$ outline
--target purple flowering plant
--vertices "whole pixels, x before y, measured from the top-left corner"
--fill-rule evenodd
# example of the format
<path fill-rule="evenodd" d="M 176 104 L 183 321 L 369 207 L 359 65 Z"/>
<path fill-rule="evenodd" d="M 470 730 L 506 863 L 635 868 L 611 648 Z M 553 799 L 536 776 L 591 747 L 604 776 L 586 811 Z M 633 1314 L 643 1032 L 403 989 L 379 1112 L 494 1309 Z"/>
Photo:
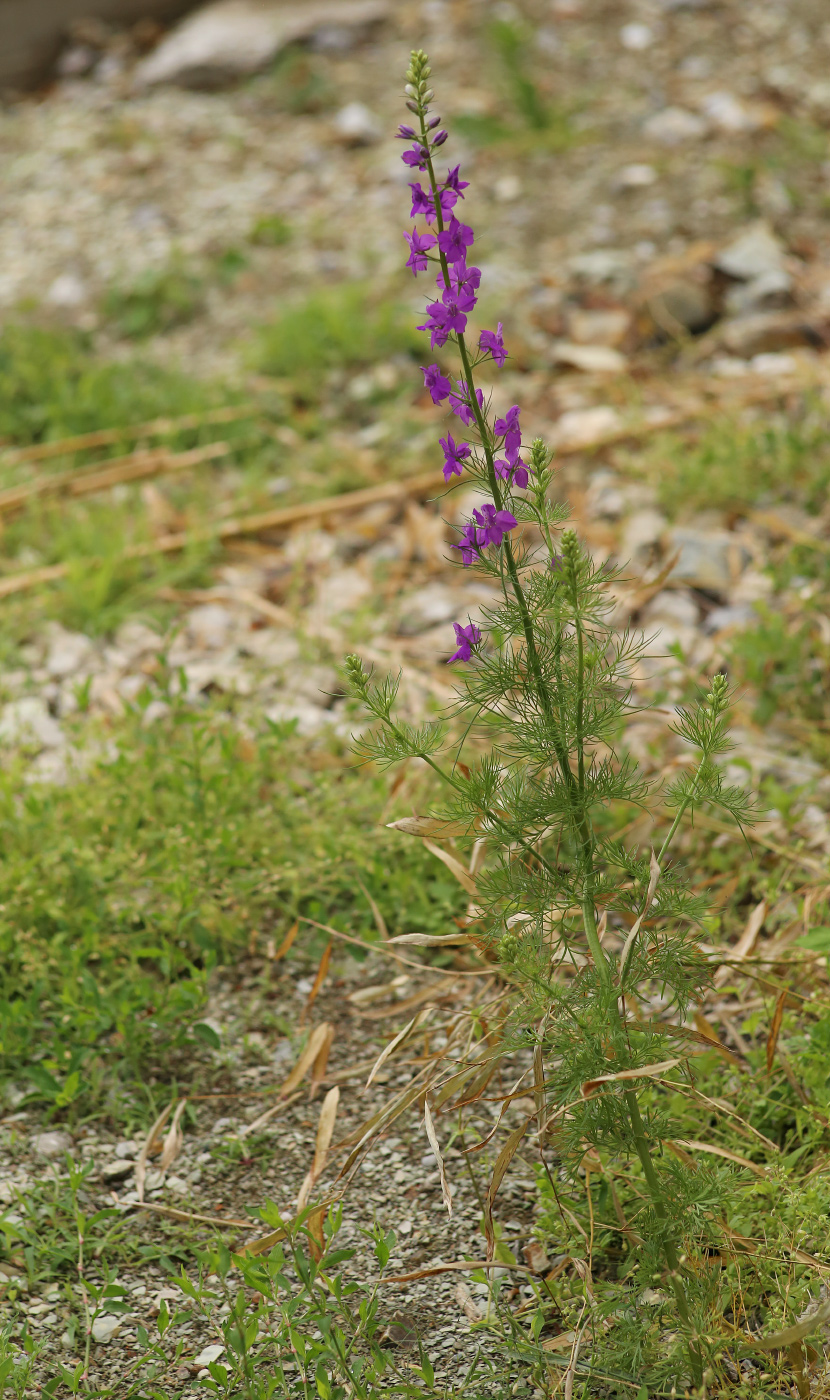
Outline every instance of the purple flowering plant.
<path fill-rule="evenodd" d="M 439 297 L 428 302 L 422 327 L 433 347 L 453 347 L 461 375 L 454 379 L 435 361 L 423 365 L 424 383 L 434 403 L 462 422 L 465 440 L 441 437 L 446 483 L 474 485 L 483 496 L 450 548 L 462 567 L 478 570 L 495 586 L 495 599 L 478 622 L 455 622 L 458 706 L 443 720 L 408 725 L 394 713 L 399 678 L 375 683 L 356 655 L 345 661 L 351 689 L 379 724 L 357 749 L 382 766 L 417 757 L 428 765 L 446 790 L 447 803 L 436 818 L 487 842 L 488 855 L 468 915 L 478 947 L 488 944 L 514 994 L 511 1048 L 533 1051 L 536 1149 L 554 1200 L 574 1191 L 574 1210 L 586 1190 L 579 1176 L 588 1148 L 625 1197 L 605 1195 L 608 1229 L 620 1232 L 618 1279 L 585 1290 L 585 1307 L 596 1322 L 625 1311 L 630 1327 L 593 1327 L 591 1365 L 614 1366 L 627 1385 L 703 1395 L 704 1375 L 724 1374 L 726 1349 L 711 1320 L 723 1316 L 728 1291 L 706 1263 L 713 1252 L 729 1246 L 721 1224 L 718 1181 L 663 1149 L 672 1136 L 670 1095 L 688 1079 L 681 1027 L 711 973 L 694 935 L 707 908 L 670 852 L 681 823 L 704 803 L 726 811 L 741 827 L 753 817 L 745 790 L 725 785 L 716 759 L 728 749 L 728 681 L 718 674 L 696 704 L 679 710 L 674 728 L 697 758 L 658 796 L 616 744 L 627 714 L 637 706 L 634 685 L 645 642 L 611 625 L 613 569 L 595 566 L 552 494 L 553 460 L 541 439 L 524 445 L 518 404 L 496 415 L 475 374 L 485 360 L 502 369 L 507 357 L 502 325 L 469 334 L 482 274 L 473 263 L 475 232 L 458 211 L 469 187 L 456 164 L 441 178 L 437 161 L 448 136 L 431 109 L 428 57 L 413 52 L 405 93 L 415 125 L 400 127 L 406 161 L 426 177 L 412 185 L 412 211 L 427 227 L 405 232 L 415 276 L 435 270 Z M 650 855 L 616 840 L 610 813 L 630 814 L 638 805 L 673 813 Z M 635 1306 L 639 1293 L 661 1279 L 665 1285 L 660 1326 Z M 584 1240 L 568 1226 L 563 1213 L 569 1253 L 583 1257 L 582 1279 L 592 1275 Z M 548 1298 L 526 1343 L 527 1357 L 542 1355 L 536 1343 L 551 1311 Z M 649 1021 L 636 1008 L 659 990 L 662 1019 Z M 465 765 L 441 759 L 461 732 Z M 490 1256 L 496 1243 L 491 1220 L 484 1217 Z M 636 1225 L 619 1223 L 625 1207 L 636 1214 Z M 679 1036 L 667 1065 L 666 1034 Z"/>

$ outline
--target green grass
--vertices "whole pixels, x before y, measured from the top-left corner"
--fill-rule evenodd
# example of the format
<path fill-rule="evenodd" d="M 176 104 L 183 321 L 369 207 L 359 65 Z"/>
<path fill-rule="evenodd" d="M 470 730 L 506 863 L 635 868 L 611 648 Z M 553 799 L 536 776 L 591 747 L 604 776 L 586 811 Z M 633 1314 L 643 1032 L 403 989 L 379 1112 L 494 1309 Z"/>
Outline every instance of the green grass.
<path fill-rule="evenodd" d="M 268 934 L 279 939 L 296 916 L 305 915 L 368 939 L 378 936 L 360 879 L 376 900 L 391 931 L 443 929 L 462 904 L 456 884 L 420 846 L 375 829 L 387 786 L 373 774 L 342 766 L 310 771 L 303 747 L 287 732 L 271 732 L 253 745 L 244 744 L 228 716 L 198 716 L 175 705 L 169 719 L 144 730 L 137 718 L 117 734 L 118 755 L 69 788 L 22 789 L 14 776 L 6 778 L 0 796 L 0 1016 L 3 1072 L 60 1115 L 144 1116 L 149 1078 L 166 1087 L 203 1055 L 192 1029 L 202 1014 L 210 969 L 240 956 L 256 928 L 262 949 Z M 321 937 L 310 932 L 303 945 L 314 948 Z"/>
<path fill-rule="evenodd" d="M 252 354 L 254 364 L 261 372 L 278 377 L 294 377 L 306 383 L 313 383 L 317 377 L 334 368 L 357 369 L 379 363 L 394 355 L 423 353 L 422 337 L 414 327 L 415 317 L 410 308 L 382 299 L 364 283 L 348 283 L 313 293 L 301 301 L 285 307 L 272 322 L 259 331 Z"/>
<path fill-rule="evenodd" d="M 21 324 L 7 324 L 0 333 L 0 438 L 16 446 L 63 438 L 103 428 L 122 428 L 161 416 L 193 413 L 230 401 L 231 396 L 191 377 L 141 360 L 106 362 L 96 357 L 90 337 L 78 332 L 48 330 Z"/>
<path fill-rule="evenodd" d="M 693 439 L 672 432 L 654 438 L 644 454 L 627 458 L 636 472 L 654 482 L 661 506 L 672 516 L 710 509 L 739 512 L 753 507 L 793 501 L 815 513 L 822 509 L 830 482 L 830 446 L 820 405 L 809 398 L 801 412 L 784 420 L 778 417 L 742 424 L 724 417 L 702 427 Z"/>
<path fill-rule="evenodd" d="M 102 310 L 116 332 L 129 339 L 143 339 L 169 331 L 194 319 L 204 307 L 204 280 L 194 271 L 177 260 L 162 268 L 147 268 L 131 281 L 111 286 L 103 298 Z"/>

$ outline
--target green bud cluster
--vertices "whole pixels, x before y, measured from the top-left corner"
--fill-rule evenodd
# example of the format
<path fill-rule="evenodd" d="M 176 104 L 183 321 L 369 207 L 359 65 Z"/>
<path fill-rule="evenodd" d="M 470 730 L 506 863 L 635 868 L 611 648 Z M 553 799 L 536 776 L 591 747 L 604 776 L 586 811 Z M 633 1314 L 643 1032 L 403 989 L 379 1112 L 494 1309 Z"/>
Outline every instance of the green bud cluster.
<path fill-rule="evenodd" d="M 434 96 L 434 92 L 427 86 L 431 70 L 427 54 L 422 50 L 414 50 L 411 54 L 410 66 L 407 72 L 407 83 L 404 90 L 407 98 L 406 106 L 409 110 L 418 115 L 422 114 Z"/>
<path fill-rule="evenodd" d="M 726 675 L 719 673 L 713 677 L 711 689 L 706 698 L 706 703 L 712 715 L 716 717 L 728 708 L 729 698 L 729 687 Z"/>
<path fill-rule="evenodd" d="M 500 961 L 506 965 L 509 965 L 516 962 L 520 950 L 521 944 L 519 937 L 515 932 L 508 930 L 501 938 L 498 945 L 498 956 Z"/>
<path fill-rule="evenodd" d="M 355 654 L 350 654 L 345 657 L 343 667 L 346 679 L 353 692 L 358 696 L 365 697 L 368 685 L 368 677 L 365 672 L 361 658 Z"/>

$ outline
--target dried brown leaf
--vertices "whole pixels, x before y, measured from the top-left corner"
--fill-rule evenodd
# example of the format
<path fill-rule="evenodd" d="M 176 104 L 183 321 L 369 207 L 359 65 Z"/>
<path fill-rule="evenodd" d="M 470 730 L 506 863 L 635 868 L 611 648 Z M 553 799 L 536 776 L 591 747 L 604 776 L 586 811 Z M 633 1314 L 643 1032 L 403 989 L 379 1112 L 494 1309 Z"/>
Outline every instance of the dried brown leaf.
<path fill-rule="evenodd" d="M 788 996 L 788 989 L 784 988 L 779 994 L 776 1002 L 766 1046 L 766 1066 L 768 1075 L 772 1071 L 778 1040 Z"/>
<path fill-rule="evenodd" d="M 619 973 L 620 983 L 624 979 L 632 952 L 634 944 L 644 919 L 647 915 L 652 903 L 661 871 L 653 850 L 650 859 L 650 874 L 648 887 L 642 910 L 628 934 L 620 956 Z"/>
<path fill-rule="evenodd" d="M 297 1209 L 302 1210 L 308 1202 L 314 1186 L 324 1169 L 333 1133 L 341 1090 L 336 1086 L 328 1091 L 322 1103 L 318 1124 L 314 1156 L 311 1167 L 302 1184 L 297 1199 Z"/>
<path fill-rule="evenodd" d="M 767 900 L 762 900 L 751 912 L 744 931 L 734 948 L 729 952 L 730 964 L 720 966 L 714 976 L 713 983 L 716 988 L 724 985 L 735 972 L 734 963 L 739 963 L 751 955 L 756 943 L 767 913 Z"/>
<path fill-rule="evenodd" d="M 605 1083 L 624 1082 L 642 1078 L 651 1078 L 658 1077 L 664 1073 L 682 1063 L 681 1057 L 653 1064 L 600 1076 L 584 1082 L 581 1086 L 581 1093 L 583 1098 L 587 1098 L 596 1088 Z"/>
<path fill-rule="evenodd" d="M 428 816 L 421 816 L 413 815 L 386 824 L 388 828 L 418 837 L 429 837 L 434 836 L 444 839 L 467 834 L 470 826 L 466 823 Z"/>
<path fill-rule="evenodd" d="M 398 1034 L 388 1043 L 374 1063 L 366 1083 L 366 1089 L 370 1086 L 379 1071 L 394 1053 L 398 1049 L 408 1040 L 413 1033 L 433 1015 L 433 1008 L 424 1008 L 416 1014 Z"/>
<path fill-rule="evenodd" d="M 393 944 L 407 944 L 413 946 L 435 947 L 446 946 L 458 946 L 468 944 L 472 941 L 470 935 L 466 933 L 439 935 L 430 935 L 422 933 L 409 933 L 395 936 L 389 940 Z"/>
<path fill-rule="evenodd" d="M 280 945 L 273 954 L 273 960 L 278 961 L 285 957 L 296 939 L 300 927 L 298 919 L 293 924 L 286 934 Z"/>
<path fill-rule="evenodd" d="M 676 1139 L 676 1145 L 682 1149 L 702 1152 L 720 1157 L 766 1178 L 769 1174 L 765 1168 L 726 1148 L 696 1140 L 688 1140 Z"/>
<path fill-rule="evenodd" d="M 333 941 L 330 940 L 323 952 L 314 981 L 308 995 L 301 1018 L 301 1024 L 303 1024 L 305 1017 L 311 1009 L 318 995 L 327 975 L 332 953 Z"/>
<path fill-rule="evenodd" d="M 173 1119 L 163 1142 L 160 1164 L 160 1169 L 165 1172 L 179 1154 L 183 1145 L 183 1135 L 180 1125 L 181 1118 L 187 1103 L 187 1099 L 182 1099 L 177 1105 Z"/>
<path fill-rule="evenodd" d="M 497 1193 L 511 1161 L 528 1126 L 528 1119 L 512 1131 L 496 1159 L 484 1206 L 484 1222 L 488 1260 L 492 1260 L 495 1247 L 495 1233 L 492 1212 Z"/>
<path fill-rule="evenodd" d="M 158 1135 L 166 1122 L 173 1108 L 173 1101 L 159 1115 L 151 1127 L 145 1139 L 136 1162 L 135 1176 L 136 1190 L 140 1203 L 143 1199 L 148 1157 L 161 1150 L 162 1145 L 158 1140 Z"/>
<path fill-rule="evenodd" d="M 330 1023 L 322 1021 L 312 1032 L 304 1049 L 291 1072 L 283 1084 L 279 1092 L 282 1099 L 297 1088 L 314 1062 L 329 1033 Z"/>
<path fill-rule="evenodd" d="M 473 897 L 477 897 L 477 888 L 475 882 L 467 871 L 457 858 L 432 841 L 424 838 L 424 846 L 440 860 L 453 875 L 467 892 Z"/>
<path fill-rule="evenodd" d="M 311 1079 L 311 1095 L 313 1096 L 325 1076 L 329 1057 L 335 1034 L 334 1027 L 329 1022 L 327 1032 L 313 1061 Z"/>
<path fill-rule="evenodd" d="M 438 1167 L 443 1199 L 448 1212 L 448 1217 L 452 1217 L 452 1191 L 447 1177 L 443 1158 L 438 1141 L 428 1101 L 425 1097 L 424 1106 L 424 1119 L 427 1136 Z"/>
<path fill-rule="evenodd" d="M 481 1321 L 483 1315 L 474 1300 L 468 1286 L 463 1280 L 458 1280 L 455 1292 L 455 1298 L 468 1320 L 473 1323 Z"/>
<path fill-rule="evenodd" d="M 742 1338 L 754 1350 L 769 1351 L 787 1347 L 801 1340 L 830 1320 L 830 1299 L 821 1305 L 814 1313 L 786 1329 L 762 1338 L 756 1339 L 744 1334 Z"/>
<path fill-rule="evenodd" d="M 390 938 L 387 926 L 377 903 L 362 881 L 357 878 L 357 884 L 366 898 L 371 910 L 375 923 L 382 938 L 385 942 L 389 942 Z"/>

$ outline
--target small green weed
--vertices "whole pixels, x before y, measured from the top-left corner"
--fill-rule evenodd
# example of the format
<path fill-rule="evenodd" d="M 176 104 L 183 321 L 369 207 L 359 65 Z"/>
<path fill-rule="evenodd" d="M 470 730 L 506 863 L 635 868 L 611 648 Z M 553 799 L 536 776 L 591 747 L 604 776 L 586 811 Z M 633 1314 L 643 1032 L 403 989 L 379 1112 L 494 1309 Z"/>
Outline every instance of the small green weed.
<path fill-rule="evenodd" d="M 169 719 L 144 730 L 138 714 L 118 732 L 118 757 L 91 769 L 87 781 L 62 788 L 24 789 L 8 774 L 0 791 L 0 1066 L 5 1077 L 22 1079 L 32 1097 L 69 1119 L 102 1108 L 117 1118 L 136 1112 L 125 1091 L 152 1078 L 167 1085 L 208 1054 L 194 1029 L 202 1013 L 209 970 L 247 946 L 251 927 L 278 937 L 296 916 L 306 915 L 372 941 L 376 936 L 372 914 L 355 878 L 358 873 L 394 933 L 412 928 L 438 930 L 461 908 L 456 884 L 426 852 L 415 849 L 406 860 L 388 860 L 389 841 L 372 830 L 384 784 L 373 773 L 334 767 L 309 777 L 300 741 L 275 729 L 243 754 L 235 724 L 226 716 L 197 715 L 174 703 Z"/>
<path fill-rule="evenodd" d="M 0 437 L 18 446 L 80 434 L 102 428 L 125 428 L 158 417 L 194 413 L 232 400 L 225 390 L 139 359 L 105 362 L 96 357 L 90 337 L 78 332 L 49 330 L 18 324 L 6 324 L 0 332 Z"/>
<path fill-rule="evenodd" d="M 409 324 L 411 317 L 398 305 L 379 299 L 361 283 L 350 283 L 313 293 L 301 303 L 286 306 L 272 323 L 262 328 L 257 339 L 253 358 L 257 369 L 271 375 L 313 381 L 314 377 L 334 368 L 357 368 L 382 361 L 396 354 L 415 353 L 419 339 Z"/>
<path fill-rule="evenodd" d="M 520 146 L 538 146 L 559 151 L 569 149 L 577 139 L 570 113 L 551 101 L 540 84 L 529 74 L 528 37 L 524 27 L 514 20 L 495 21 L 486 32 L 497 60 L 505 97 L 506 115 L 480 114 L 461 114 L 454 119 L 454 125 L 461 133 L 479 144 L 487 145 L 518 140 Z"/>
<path fill-rule="evenodd" d="M 825 428 L 816 404 L 808 401 L 800 417 L 746 424 L 721 419 L 703 428 L 693 443 L 670 433 L 655 439 L 637 469 L 655 481 L 661 503 L 670 515 L 709 508 L 738 511 L 766 502 L 797 499 L 811 510 L 821 510 L 830 482 L 830 452 Z"/>
<path fill-rule="evenodd" d="M 272 247 L 282 246 L 290 242 L 293 235 L 291 226 L 281 215 L 269 215 L 258 219 L 252 227 L 249 236 L 250 242 L 256 245 Z"/>
<path fill-rule="evenodd" d="M 102 307 L 104 314 L 119 334 L 130 339 L 142 339 L 169 331 L 193 319 L 204 307 L 203 279 L 177 260 L 164 267 L 146 269 L 131 282 L 112 286 L 104 296 Z"/>
<path fill-rule="evenodd" d="M 328 77 L 321 59 L 303 47 L 292 45 L 283 50 L 277 58 L 268 77 L 264 80 L 273 91 L 273 100 L 278 108 L 295 116 L 318 113 L 329 109 L 336 104 L 338 97 L 337 89 Z"/>

